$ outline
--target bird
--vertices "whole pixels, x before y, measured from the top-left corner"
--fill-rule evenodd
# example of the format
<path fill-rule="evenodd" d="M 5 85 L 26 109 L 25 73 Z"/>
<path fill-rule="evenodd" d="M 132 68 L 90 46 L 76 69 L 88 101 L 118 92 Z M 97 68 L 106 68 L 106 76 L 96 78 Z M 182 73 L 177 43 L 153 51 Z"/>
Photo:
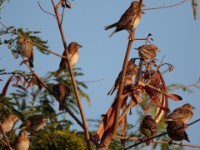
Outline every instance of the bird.
<path fill-rule="evenodd" d="M 17 49 L 19 52 L 23 57 L 27 57 L 28 59 L 29 65 L 30 67 L 34 67 L 33 62 L 34 59 L 33 46 L 28 40 L 28 39 L 23 38 L 18 36 L 17 41 Z"/>
<path fill-rule="evenodd" d="M 156 58 L 156 53 L 159 52 L 160 52 L 160 51 L 156 45 L 152 44 L 143 44 L 143 45 L 137 48 L 134 49 L 138 50 L 139 56 L 144 59 L 146 60 L 147 59 L 152 59 Z"/>
<path fill-rule="evenodd" d="M 167 133 L 169 137 L 171 140 L 169 143 L 171 143 L 172 140 L 177 141 L 181 141 L 182 143 L 182 140 L 186 140 L 186 141 L 190 142 L 189 138 L 185 130 L 185 126 L 184 122 L 180 121 L 170 121 L 172 122 L 168 122 L 167 125 Z"/>
<path fill-rule="evenodd" d="M 62 83 L 58 83 L 58 84 L 53 85 L 52 90 L 55 95 L 56 96 L 58 101 L 59 101 L 59 109 L 60 111 L 64 111 L 65 110 L 66 98 L 67 97 L 71 95 L 71 90 L 67 85 Z"/>
<path fill-rule="evenodd" d="M 127 67 L 126 73 L 125 75 L 124 86 L 128 86 L 128 85 L 132 84 L 134 78 L 135 78 L 138 68 L 136 64 L 134 62 L 134 58 L 133 58 L 129 60 Z M 107 95 L 111 95 L 113 94 L 115 90 L 119 88 L 119 86 L 122 76 L 122 70 L 118 75 L 117 80 L 116 78 L 115 83 L 114 85 L 111 89 L 107 94 Z"/>
<path fill-rule="evenodd" d="M 64 49 L 63 56 L 67 57 L 67 50 L 68 52 L 68 56 L 70 63 L 72 67 L 77 63 L 79 56 L 79 51 L 78 51 L 80 47 L 81 49 L 82 45 L 81 45 L 76 42 L 71 42 L 68 46 L 68 47 L 65 51 Z M 67 61 L 65 58 L 62 58 L 60 63 L 59 68 L 55 74 L 55 76 L 57 76 L 63 71 L 67 68 L 68 68 Z"/>
<path fill-rule="evenodd" d="M 4 133 L 7 133 L 13 128 L 14 124 L 20 119 L 18 117 L 12 114 L 8 115 L 7 117 L 1 118 L 0 122 L 2 127 L 2 129 Z"/>
<path fill-rule="evenodd" d="M 152 137 L 157 135 L 157 124 L 155 120 L 153 119 L 151 115 L 146 115 L 143 119 L 140 125 L 140 132 L 145 135 L 145 138 L 143 139 L 148 139 Z M 146 145 L 149 145 L 150 144 L 150 140 L 148 141 L 146 141 Z"/>
<path fill-rule="evenodd" d="M 35 115 L 34 115 L 26 119 L 25 123 L 20 126 L 20 128 L 25 129 L 32 134 L 38 131 L 43 128 L 44 128 L 44 127 L 46 124 L 47 120 L 43 115 L 39 114 Z"/>
<path fill-rule="evenodd" d="M 116 27 L 116 28 L 110 35 L 110 37 L 117 32 L 121 31 L 122 30 L 132 31 L 136 28 L 139 23 L 141 18 L 141 14 L 143 13 L 142 9 L 139 6 L 139 2 L 137 1 L 133 1 L 130 6 L 124 13 L 119 20 L 119 21 L 112 24 L 104 27 L 105 30 L 107 30 L 111 28 Z"/>
<path fill-rule="evenodd" d="M 21 130 L 19 133 L 19 134 L 16 138 L 14 142 L 14 150 L 28 150 L 30 145 L 29 137 L 28 136 L 28 132 L 25 130 Z"/>
<path fill-rule="evenodd" d="M 193 111 L 191 110 L 195 109 L 191 104 L 187 103 L 185 104 L 180 107 L 175 109 L 172 113 L 167 116 L 166 120 L 167 122 L 170 121 L 181 121 L 185 123 L 192 118 L 193 114 Z"/>

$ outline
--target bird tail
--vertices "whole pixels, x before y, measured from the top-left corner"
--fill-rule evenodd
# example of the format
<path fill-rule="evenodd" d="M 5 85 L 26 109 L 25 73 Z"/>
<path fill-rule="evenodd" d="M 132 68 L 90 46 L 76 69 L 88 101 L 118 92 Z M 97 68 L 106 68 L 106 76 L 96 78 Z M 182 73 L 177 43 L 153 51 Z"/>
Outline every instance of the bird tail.
<path fill-rule="evenodd" d="M 112 95 L 114 92 L 116 88 L 114 87 L 112 87 L 107 94 L 108 95 Z"/>
<path fill-rule="evenodd" d="M 109 25 L 104 27 L 105 30 L 107 30 L 116 26 L 118 24 L 116 23 Z"/>
<path fill-rule="evenodd" d="M 150 141 L 146 141 L 146 144 L 147 146 L 151 144 L 149 143 L 152 141 L 148 140 Z"/>
<path fill-rule="evenodd" d="M 34 67 L 33 62 L 33 60 L 31 59 L 29 59 L 29 65 L 32 69 Z"/>
<path fill-rule="evenodd" d="M 112 35 L 116 33 L 116 30 L 114 30 L 110 35 L 109 37 L 110 37 L 111 39 Z"/>

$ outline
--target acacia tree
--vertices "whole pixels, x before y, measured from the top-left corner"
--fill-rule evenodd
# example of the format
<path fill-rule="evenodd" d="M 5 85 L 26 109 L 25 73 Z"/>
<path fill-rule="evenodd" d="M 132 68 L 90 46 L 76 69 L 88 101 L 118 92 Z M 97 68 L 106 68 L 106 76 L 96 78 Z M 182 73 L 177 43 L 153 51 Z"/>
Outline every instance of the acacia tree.
<path fill-rule="evenodd" d="M 50 53 L 67 60 L 68 68 L 61 76 L 54 78 L 54 72 L 48 72 L 45 77 L 39 77 L 37 73 L 29 65 L 25 60 L 20 64 L 26 66 L 29 70 L 28 72 L 17 70 L 10 72 L 7 71 L 2 68 L 1 75 L 8 75 L 8 80 L 2 91 L 1 98 L 1 116 L 8 114 L 6 113 L 18 115 L 22 122 L 28 118 L 26 117 L 39 113 L 44 115 L 48 120 L 47 126 L 42 130 L 35 134 L 30 136 L 31 144 L 30 149 L 92 149 L 95 147 L 98 149 L 104 149 L 108 148 L 113 149 L 119 149 L 123 148 L 128 149 L 134 147 L 139 148 L 145 146 L 141 140 L 141 135 L 138 131 L 136 136 L 131 137 L 135 128 L 128 128 L 127 113 L 132 109 L 137 109 L 137 106 L 141 107 L 145 112 L 138 112 L 138 116 L 143 119 L 144 113 L 151 113 L 159 124 L 160 133 L 164 132 L 166 126 L 163 120 L 167 115 L 169 111 L 168 103 L 168 99 L 179 101 L 182 99 L 180 95 L 168 93 L 167 84 L 164 79 L 162 73 L 162 67 L 166 65 L 168 66 L 168 71 L 173 71 L 173 65 L 161 61 L 161 63 L 154 60 L 148 61 L 145 64 L 142 59 L 138 64 L 139 68 L 135 81 L 129 86 L 124 87 L 123 83 L 124 83 L 130 52 L 133 44 L 138 40 L 142 40 L 148 44 L 152 41 L 152 37 L 149 33 L 146 38 L 138 39 L 133 30 L 130 32 L 130 36 L 122 67 L 121 78 L 118 91 L 113 102 L 100 123 L 96 132 L 91 132 L 88 127 L 81 100 L 85 98 L 89 102 L 89 96 L 81 89 L 88 87 L 82 82 L 77 80 L 76 77 L 84 75 L 79 68 L 73 68 L 70 64 L 68 54 L 63 56 L 48 48 L 47 41 L 38 36 L 39 31 L 31 31 L 6 25 L 1 21 L 2 28 L 1 31 L 1 44 L 7 44 L 12 53 L 15 58 L 21 57 L 19 50 L 17 47 L 17 38 L 20 37 L 31 43 L 33 46 L 43 54 L 47 55 Z M 53 92 L 51 87 L 57 83 L 64 83 L 70 86 L 73 92 L 72 96 L 67 98 L 67 102 L 65 108 L 66 112 L 58 112 L 56 108 L 52 106 L 57 98 Z M 55 3 L 54 0 L 50 0 L 54 9 L 54 14 L 47 12 L 40 6 L 44 12 L 54 16 L 57 22 L 63 45 L 64 50 L 66 50 L 68 46 L 67 39 L 65 36 L 65 31 L 62 25 L 62 21 L 64 17 L 63 13 L 59 13 L 59 8 L 70 9 L 71 5 L 68 1 L 62 0 Z M 63 117 L 63 113 L 68 113 L 81 128 L 83 128 L 84 132 L 74 132 L 69 129 L 72 123 Z M 8 135 L 9 142 L 6 138 L 1 140 L 2 142 L 1 148 L 3 149 L 12 147 L 13 142 L 16 136 L 14 131 Z M 191 0 L 195 18 L 197 15 L 197 1 Z M 13 84 L 14 92 L 8 93 L 8 89 L 11 83 Z M 163 142 L 162 146 L 166 148 L 168 147 L 168 142 Z M 166 138 L 166 133 L 163 133 L 159 138 L 163 139 Z M 135 144 L 132 146 L 130 140 L 136 140 Z M 138 6 L 142 8 L 143 0 L 140 0 L 140 5 Z M 77 118 L 79 112 L 81 116 L 81 120 Z M 155 144 L 153 146 L 155 147 L 159 144 Z M 184 1 L 179 4 L 186 2 Z"/>

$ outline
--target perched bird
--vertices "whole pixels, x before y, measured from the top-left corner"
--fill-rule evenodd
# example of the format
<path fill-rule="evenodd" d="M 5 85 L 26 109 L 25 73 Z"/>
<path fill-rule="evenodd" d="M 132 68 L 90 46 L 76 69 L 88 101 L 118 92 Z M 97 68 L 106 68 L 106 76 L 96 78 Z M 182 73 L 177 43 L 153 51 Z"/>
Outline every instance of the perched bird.
<path fill-rule="evenodd" d="M 21 130 L 19 133 L 19 134 L 16 138 L 14 142 L 14 150 L 28 150 L 30 143 L 27 131 L 25 130 Z"/>
<path fill-rule="evenodd" d="M 33 62 L 34 57 L 33 50 L 33 45 L 26 39 L 19 37 L 17 39 L 17 49 L 19 52 L 23 57 L 27 57 L 28 59 L 29 65 L 30 67 L 34 67 Z"/>
<path fill-rule="evenodd" d="M 184 105 L 180 107 L 175 109 L 172 113 L 167 116 L 166 121 L 183 121 L 181 122 L 185 123 L 190 119 L 191 119 L 193 115 L 193 111 L 191 110 L 195 109 L 191 104 L 187 103 L 185 104 Z"/>
<path fill-rule="evenodd" d="M 153 119 L 151 115 L 146 115 L 143 119 L 140 125 L 140 129 L 141 133 L 145 135 L 145 138 L 143 139 L 147 139 L 153 136 L 157 135 L 157 124 L 155 120 Z M 150 140 L 146 142 L 146 145 L 149 145 L 150 144 Z"/>
<path fill-rule="evenodd" d="M 145 44 L 137 48 L 134 49 L 138 50 L 139 56 L 144 59 L 152 59 L 156 58 L 156 53 L 159 52 L 160 52 L 160 51 L 157 46 L 156 46 L 152 44 L 148 45 L 149 44 Z"/>
<path fill-rule="evenodd" d="M 124 86 L 128 86 L 128 85 L 132 84 L 134 78 L 135 78 L 137 70 L 138 69 L 136 64 L 134 63 L 134 59 L 130 59 L 132 60 L 129 60 L 127 68 L 124 82 Z M 115 90 L 119 88 L 119 86 L 122 76 L 122 71 L 121 71 L 118 76 L 116 80 L 115 79 L 115 83 L 114 85 L 111 89 L 107 94 L 107 95 L 111 95 L 113 94 Z"/>
<path fill-rule="evenodd" d="M 141 18 L 141 14 L 143 13 L 142 9 L 139 6 L 139 2 L 135 1 L 133 1 L 130 6 L 124 13 L 121 17 L 118 22 L 112 24 L 105 27 L 104 29 L 107 30 L 111 28 L 116 27 L 116 28 L 110 35 L 110 37 L 115 33 L 120 31 L 123 30 L 133 31 L 139 23 Z"/>
<path fill-rule="evenodd" d="M 20 119 L 16 116 L 14 115 L 10 115 L 5 118 L 2 118 L 0 121 L 2 128 L 2 130 L 5 132 L 3 133 L 8 133 L 13 127 L 15 123 L 16 122 Z"/>
<path fill-rule="evenodd" d="M 60 111 L 64 111 L 65 110 L 66 98 L 66 97 L 71 95 L 71 89 L 65 84 L 59 83 L 55 85 L 52 87 L 53 92 L 57 98 L 58 101 L 59 99 L 59 109 Z"/>
<path fill-rule="evenodd" d="M 170 143 L 172 140 L 176 141 L 180 141 L 185 140 L 189 142 L 190 142 L 190 141 L 187 134 L 185 130 L 185 129 L 184 125 L 185 126 L 184 122 L 180 121 L 173 121 L 166 123 L 168 124 L 167 127 L 167 133 L 169 137 L 170 139 L 171 137 L 171 139 Z"/>
<path fill-rule="evenodd" d="M 78 51 L 82 46 L 76 42 L 71 42 L 68 46 L 67 50 L 66 50 L 62 53 L 64 54 L 62 55 L 67 57 L 66 51 L 68 51 L 68 56 L 71 66 L 73 66 L 77 63 L 79 56 L 79 51 Z M 62 58 L 60 64 L 59 68 L 56 73 L 55 76 L 58 76 L 61 72 L 67 68 L 68 68 L 67 61 L 66 59 Z"/>
<path fill-rule="evenodd" d="M 23 125 L 19 126 L 23 129 L 25 129 L 32 134 L 35 132 L 39 131 L 40 129 L 44 128 L 45 124 L 46 126 L 47 119 L 42 115 L 37 114 L 39 115 L 34 115 L 28 118 L 25 122 L 25 124 L 21 124 Z"/>

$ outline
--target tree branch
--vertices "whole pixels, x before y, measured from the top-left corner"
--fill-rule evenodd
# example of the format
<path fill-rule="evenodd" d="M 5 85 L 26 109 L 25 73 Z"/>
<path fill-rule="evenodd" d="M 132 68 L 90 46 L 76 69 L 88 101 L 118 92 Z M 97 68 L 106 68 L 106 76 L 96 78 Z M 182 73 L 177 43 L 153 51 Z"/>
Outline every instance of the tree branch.
<path fill-rule="evenodd" d="M 158 135 L 152 137 L 142 141 L 134 144 L 135 145 L 128 146 L 130 147 L 125 148 L 125 150 L 127 150 L 131 148 L 136 147 L 136 146 L 151 140 L 153 139 L 167 134 L 167 132 L 163 132 L 165 133 L 162 133 Z M 198 119 L 194 121 L 189 124 L 185 125 L 188 127 L 200 121 L 200 119 Z M 181 130 L 183 128 L 187 128 L 184 126 L 182 127 L 176 130 Z"/>
<path fill-rule="evenodd" d="M 68 51 L 66 51 L 67 53 L 67 60 L 66 58 L 68 66 L 70 75 L 72 80 L 72 83 L 75 94 L 75 96 L 77 100 L 78 106 L 81 116 L 83 124 L 86 140 L 88 149 L 90 150 L 91 148 L 90 142 L 90 138 L 89 134 L 86 120 L 83 109 L 79 94 L 77 86 L 75 79 L 74 74 L 72 67 L 68 58 Z M 61 21 L 59 17 L 58 9 L 62 2 L 62 0 L 55 6 L 54 1 L 55 0 L 51 0 L 52 4 L 54 8 L 55 13 L 57 22 L 60 32 L 64 48 L 64 50 L 67 50 L 67 44 L 64 34 L 64 30 L 63 30 Z"/>
<path fill-rule="evenodd" d="M 115 138 L 127 140 L 136 141 L 140 141 L 141 139 L 134 137 L 122 136 L 116 135 Z M 195 148 L 200 148 L 200 145 L 185 144 L 181 143 L 173 143 L 173 145 L 185 146 Z M 170 142 L 166 141 L 152 140 L 152 143 L 157 143 L 166 144 L 170 144 L 168 143 Z"/>
<path fill-rule="evenodd" d="M 186 2 L 186 1 L 190 1 L 188 0 L 184 0 L 180 2 L 172 5 L 160 7 L 150 8 L 142 9 L 145 10 L 152 10 L 161 9 L 174 7 L 182 4 Z"/>

